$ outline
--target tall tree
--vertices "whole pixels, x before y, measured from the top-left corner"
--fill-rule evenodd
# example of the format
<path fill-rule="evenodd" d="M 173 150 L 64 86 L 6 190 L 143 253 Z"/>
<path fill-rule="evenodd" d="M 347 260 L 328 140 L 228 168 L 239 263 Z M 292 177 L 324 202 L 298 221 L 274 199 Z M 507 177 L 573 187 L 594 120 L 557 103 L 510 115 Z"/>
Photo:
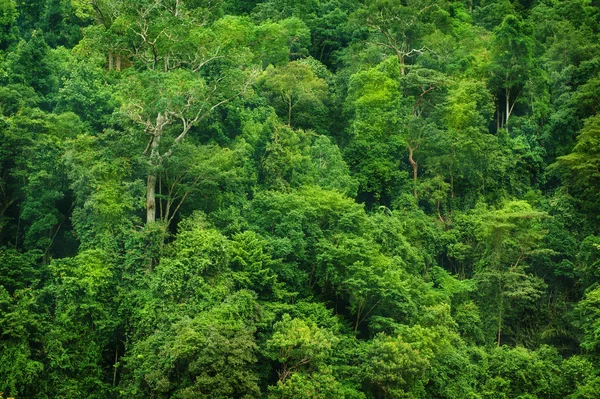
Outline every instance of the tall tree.
<path fill-rule="evenodd" d="M 123 113 L 136 123 L 144 128 L 144 133 L 149 137 L 147 145 L 142 154 L 148 162 L 148 171 L 146 197 L 146 222 L 152 224 L 156 219 L 156 187 L 159 173 L 165 162 L 173 153 L 178 145 L 188 134 L 192 128 L 202 122 L 216 109 L 247 91 L 251 84 L 250 80 L 240 81 L 238 87 L 225 87 L 220 80 L 211 85 L 193 71 L 180 69 L 169 72 L 149 71 L 133 74 L 123 88 Z M 235 83 L 229 80 L 228 84 Z"/>
<path fill-rule="evenodd" d="M 533 67 L 532 41 L 529 35 L 526 23 L 517 16 L 511 14 L 506 16 L 500 25 L 494 31 L 494 37 L 492 41 L 492 48 L 493 56 L 490 81 L 497 100 L 497 128 L 508 128 L 508 123 L 518 101 L 525 99 L 526 86 L 529 80 L 528 75 Z"/>

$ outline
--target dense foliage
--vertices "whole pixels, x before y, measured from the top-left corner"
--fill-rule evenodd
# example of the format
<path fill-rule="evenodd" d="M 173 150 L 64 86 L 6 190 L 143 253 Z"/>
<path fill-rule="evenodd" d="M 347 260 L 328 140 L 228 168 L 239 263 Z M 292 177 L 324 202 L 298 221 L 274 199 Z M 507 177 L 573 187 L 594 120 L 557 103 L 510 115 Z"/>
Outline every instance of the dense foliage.
<path fill-rule="evenodd" d="M 600 2 L 593 0 L 251 0 L 0 0 L 0 398 L 517 398 L 600 398 Z"/>

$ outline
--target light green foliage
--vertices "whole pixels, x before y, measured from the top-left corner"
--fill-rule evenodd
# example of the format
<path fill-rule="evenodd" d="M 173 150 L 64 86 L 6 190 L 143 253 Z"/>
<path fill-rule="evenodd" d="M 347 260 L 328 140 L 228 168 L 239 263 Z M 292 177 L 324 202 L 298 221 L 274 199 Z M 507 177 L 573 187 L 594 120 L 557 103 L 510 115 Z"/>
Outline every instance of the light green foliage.
<path fill-rule="evenodd" d="M 343 159 L 338 147 L 325 136 L 318 136 L 309 131 L 295 130 L 277 123 L 273 128 L 270 141 L 266 143 L 265 153 L 262 159 L 262 179 L 267 187 L 284 190 L 305 185 L 316 185 L 328 190 L 337 191 L 349 196 L 355 194 L 357 189 L 357 181 L 351 177 L 349 169 Z"/>
<path fill-rule="evenodd" d="M 327 136 L 318 136 L 311 147 L 310 153 L 315 176 L 315 183 L 326 189 L 338 191 L 349 197 L 354 197 L 356 194 L 358 183 L 350 174 L 349 168 L 344 161 L 339 149 Z"/>
<path fill-rule="evenodd" d="M 202 215 L 195 214 L 180 225 L 180 231 L 176 239 L 165 251 L 165 255 L 150 275 L 148 289 L 152 299 L 144 298 L 143 307 L 133 311 L 132 324 L 135 329 L 136 343 L 125 360 L 126 381 L 121 388 L 123 396 L 142 397 L 151 394 L 161 397 L 196 397 L 200 396 L 221 397 L 225 396 L 256 397 L 259 392 L 254 366 L 256 362 L 255 323 L 258 318 L 258 306 L 254 292 L 247 290 L 233 291 L 235 281 L 244 282 L 243 275 L 230 276 L 229 263 L 238 264 L 246 255 L 240 252 L 243 239 L 239 238 L 236 246 L 208 224 Z M 259 264 L 248 265 L 248 272 L 260 273 L 261 268 Z M 157 352 L 154 348 L 159 344 L 163 349 Z"/>
<path fill-rule="evenodd" d="M 359 181 L 359 191 L 371 194 L 374 200 L 388 200 L 397 193 L 407 175 L 403 170 L 398 155 L 405 151 L 406 145 L 402 135 L 407 132 L 401 124 L 407 116 L 408 110 L 406 102 L 401 100 L 397 81 L 381 70 L 374 68 L 367 71 L 357 73 L 350 78 L 348 90 L 347 107 L 352 119 L 350 130 L 351 137 L 344 153 L 347 162 Z"/>
<path fill-rule="evenodd" d="M 281 321 L 275 323 L 273 336 L 267 341 L 267 354 L 278 363 L 278 383 L 268 388 L 269 398 L 286 398 L 290 397 L 307 398 L 315 397 L 334 398 L 354 397 L 359 393 L 343 386 L 341 382 L 336 379 L 329 364 L 332 355 L 339 341 L 337 337 L 327 329 L 318 327 L 313 321 L 296 318 L 291 318 L 289 314 L 284 314 Z"/>
<path fill-rule="evenodd" d="M 600 278 L 600 239 L 596 236 L 588 236 L 581 242 L 581 246 L 577 255 L 577 271 L 581 276 L 583 288 L 586 289 L 593 286 L 593 284 L 598 282 Z"/>
<path fill-rule="evenodd" d="M 186 205 L 191 202 L 195 204 L 204 204 L 199 208 L 205 211 L 211 211 L 231 202 L 235 202 L 237 197 L 243 196 L 247 187 L 253 183 L 255 178 L 250 171 L 244 168 L 247 155 L 244 147 L 224 148 L 214 145 L 201 145 L 197 146 L 183 141 L 178 147 L 176 152 L 165 162 L 159 176 L 162 187 L 159 193 L 159 217 L 168 225 L 179 212 L 189 209 Z"/>
<path fill-rule="evenodd" d="M 286 291 L 284 284 L 279 282 L 275 270 L 281 268 L 280 264 L 280 260 L 273 259 L 267 248 L 267 241 L 257 233 L 249 231 L 233 235 L 231 245 L 231 262 L 234 272 L 231 277 L 235 279 L 237 285 L 243 288 L 253 289 L 261 298 L 280 299 L 293 294 Z"/>
<path fill-rule="evenodd" d="M 557 158 L 557 162 L 551 167 L 563 174 L 567 184 L 575 190 L 584 199 L 585 203 L 590 210 L 596 209 L 598 201 L 597 192 L 594 188 L 597 185 L 599 160 L 598 153 L 600 146 L 600 116 L 595 116 L 585 120 L 585 124 L 577 139 L 577 143 L 570 154 Z"/>
<path fill-rule="evenodd" d="M 30 289 L 20 290 L 11 295 L 4 287 L 0 285 L 0 320 L 2 324 L 0 346 L 0 390 L 6 394 L 17 397 L 28 392 L 34 393 L 30 388 L 36 383 L 37 379 L 44 369 L 44 365 L 37 358 L 36 344 L 40 343 L 39 331 L 41 327 L 39 313 L 35 306 L 36 296 Z"/>
<path fill-rule="evenodd" d="M 508 129 L 510 117 L 519 99 L 523 99 L 526 81 L 526 73 L 533 68 L 532 49 L 531 39 L 527 36 L 526 25 L 516 15 L 508 14 L 500 25 L 494 29 L 494 35 L 492 43 L 493 60 L 492 58 L 490 84 L 499 103 L 499 112 L 504 116 L 498 122 L 500 126 Z"/>
<path fill-rule="evenodd" d="M 450 208 L 457 205 L 454 198 L 458 197 L 462 201 L 475 202 L 477 198 L 469 198 L 467 192 L 478 196 L 485 194 L 485 188 L 493 187 L 496 176 L 503 173 L 506 166 L 500 162 L 490 162 L 490 157 L 502 157 L 501 148 L 497 138 L 487 133 L 487 125 L 491 118 L 493 107 L 489 94 L 483 89 L 484 84 L 475 80 L 459 80 L 450 87 L 443 110 L 443 123 L 448 129 L 438 133 L 425 144 L 428 155 L 423 166 L 427 175 L 435 175 L 430 183 L 432 200 L 445 204 Z M 426 191 L 424 186 L 421 191 Z"/>
<path fill-rule="evenodd" d="M 429 16 L 434 18 L 443 8 L 436 4 L 425 1 L 416 3 L 410 6 L 387 0 L 374 0 L 367 2 L 366 7 L 357 10 L 352 17 L 353 21 L 359 29 L 366 29 L 372 34 L 373 38 L 370 42 L 381 48 L 385 53 L 394 55 L 397 59 L 399 71 L 404 75 L 406 71 L 406 65 L 411 57 L 415 57 L 424 51 L 418 40 L 432 28 L 426 22 Z"/>
<path fill-rule="evenodd" d="M 535 351 L 531 351 L 518 347 L 510 349 L 505 347 L 499 348 L 492 351 L 488 360 L 487 371 L 488 377 L 481 387 L 482 398 L 504 397 L 562 398 L 562 380 L 559 375 L 560 371 L 561 359 L 555 349 L 544 345 Z"/>
<path fill-rule="evenodd" d="M 526 308 L 533 305 L 542 294 L 546 284 L 539 278 L 526 272 L 528 259 L 548 251 L 537 245 L 545 233 L 537 220 L 546 216 L 544 213 L 536 211 L 524 202 L 512 202 L 505 205 L 502 209 L 492 212 L 486 216 L 479 232 L 484 241 L 484 254 L 479 263 L 479 269 L 475 276 L 482 290 L 495 299 L 492 306 L 496 307 L 497 339 L 499 345 L 501 341 L 502 324 L 507 310 L 519 312 L 521 307 Z"/>
<path fill-rule="evenodd" d="M 264 66 L 273 65 L 277 66 L 286 64 L 292 59 L 296 59 L 308 54 L 307 48 L 310 42 L 310 31 L 300 19 L 293 17 L 284 19 L 276 23 L 267 21 L 256 26 L 256 41 L 259 48 L 254 50 L 258 55 Z"/>
<path fill-rule="evenodd" d="M 149 336 L 137 341 L 130 354 L 125 360 L 125 367 L 132 380 L 124 384 L 121 389 L 121 394 L 129 397 L 146 397 L 150 395 L 163 398 L 230 397 L 252 398 L 258 396 L 260 392 L 257 383 L 257 377 L 254 371 L 256 345 L 253 336 L 255 329 L 253 324 L 255 303 L 252 293 L 247 291 L 239 291 L 223 298 L 223 302 L 207 310 L 196 313 L 193 317 L 183 316 L 177 317 L 172 324 L 163 330 L 152 332 Z"/>
<path fill-rule="evenodd" d="M 277 68 L 271 66 L 267 67 L 261 80 L 263 87 L 269 95 L 273 105 L 281 118 L 289 126 L 309 128 L 313 126 L 309 122 L 313 113 L 323 113 L 324 104 L 328 95 L 328 87 L 324 80 L 316 76 L 308 65 L 295 61 Z M 308 117 L 309 121 L 303 121 Z"/>
<path fill-rule="evenodd" d="M 105 252 L 98 250 L 82 251 L 75 257 L 52 262 L 50 266 L 51 282 L 44 288 L 45 299 L 50 301 L 47 316 L 51 324 L 44 337 L 46 352 L 44 357 L 52 373 L 49 379 L 48 393 L 54 396 L 76 396 L 86 393 L 92 397 L 98 397 L 109 388 L 104 380 L 101 363 L 104 349 L 113 343 L 115 329 L 119 322 L 113 303 L 115 292 L 112 282 L 114 275 L 114 268 Z M 76 377 L 84 373 L 88 377 L 84 379 Z"/>
<path fill-rule="evenodd" d="M 137 197 L 141 194 L 141 182 L 123 180 L 130 172 L 132 160 L 123 155 L 115 145 L 111 151 L 107 151 L 106 144 L 115 142 L 113 137 L 116 132 L 107 132 L 101 136 L 92 136 L 82 135 L 71 141 L 69 147 L 64 156 L 64 161 L 68 169 L 71 189 L 75 198 L 75 208 L 73 212 L 73 223 L 79 239 L 84 247 L 91 247 L 102 242 L 111 241 L 120 229 L 130 223 L 131 211 L 140 207 Z"/>
<path fill-rule="evenodd" d="M 363 367 L 363 372 L 368 383 L 373 386 L 375 392 L 382 397 L 395 398 L 423 397 L 424 386 L 426 382 L 425 371 L 428 366 L 427 360 L 421 357 L 418 351 L 400 337 L 394 338 L 379 334 L 369 343 L 365 353 L 366 361 Z"/>
<path fill-rule="evenodd" d="M 600 343 L 600 325 L 598 324 L 600 308 L 600 289 L 596 288 L 587 292 L 582 300 L 579 302 L 575 311 L 575 319 L 574 323 L 581 329 L 583 333 L 581 341 L 581 346 L 588 351 L 597 351 Z"/>
<path fill-rule="evenodd" d="M 314 368 L 318 368 L 330 354 L 337 341 L 331 332 L 319 328 L 315 325 L 296 318 L 292 319 L 286 313 L 281 321 L 275 324 L 273 337 L 266 343 L 270 349 L 272 358 L 283 364 L 280 380 L 284 383 L 287 378 L 288 371 L 299 369 L 304 366 L 308 369 Z"/>
<path fill-rule="evenodd" d="M 274 255 L 283 259 L 282 269 L 277 271 L 293 290 L 301 288 L 304 290 L 318 281 L 325 284 L 326 270 L 316 268 L 316 251 L 320 241 L 330 237 L 336 233 L 352 232 L 359 233 L 366 227 L 367 218 L 362 207 L 337 192 L 324 190 L 317 187 L 305 187 L 288 194 L 262 192 L 253 202 L 249 219 L 269 240 Z"/>
<path fill-rule="evenodd" d="M 294 130 L 288 126 L 283 126 L 278 124 L 274 127 L 271 140 L 267 143 L 264 156 L 262 160 L 262 170 L 266 186 L 278 189 L 286 189 L 286 187 L 297 187 L 310 182 L 307 172 L 311 167 L 311 160 L 309 154 L 310 149 L 311 133 L 300 130 Z"/>
<path fill-rule="evenodd" d="M 167 254 L 172 253 L 172 256 L 167 256 L 164 263 L 158 266 L 156 271 L 157 283 L 161 281 L 161 286 L 156 285 L 156 289 L 160 294 L 170 298 L 177 303 L 201 298 L 202 291 L 203 277 L 218 276 L 225 270 L 229 260 L 229 255 L 227 249 L 228 244 L 225 238 L 217 231 L 208 227 L 200 214 L 195 214 L 182 223 L 178 236 L 172 247 L 168 249 Z"/>
<path fill-rule="evenodd" d="M 16 7 L 14 0 L 3 0 L 1 7 L 1 15 L 0 24 L 4 27 L 9 26 L 14 23 L 18 15 Z"/>
<path fill-rule="evenodd" d="M 142 125 L 146 120 L 155 118 L 157 113 L 166 114 L 165 118 L 169 117 L 171 112 L 175 116 L 180 116 L 186 119 L 192 118 L 207 105 L 204 101 L 209 97 L 210 90 L 205 81 L 190 71 L 180 69 L 170 73 L 151 71 L 136 74 L 123 82 L 124 86 L 120 92 L 123 114 Z M 180 121 L 171 121 L 175 123 Z"/>

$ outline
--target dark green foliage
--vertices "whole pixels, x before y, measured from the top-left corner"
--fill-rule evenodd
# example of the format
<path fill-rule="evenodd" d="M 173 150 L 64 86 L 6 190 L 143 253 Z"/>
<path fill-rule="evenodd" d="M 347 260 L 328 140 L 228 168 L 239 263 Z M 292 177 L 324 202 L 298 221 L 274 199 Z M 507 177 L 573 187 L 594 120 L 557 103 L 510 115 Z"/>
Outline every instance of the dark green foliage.
<path fill-rule="evenodd" d="M 349 399 L 438 398 L 592 399 L 600 393 L 600 107 L 600 9 L 594 0 L 530 1 L 236 0 L 0 0 L 0 398 L 345 398 Z"/>
<path fill-rule="evenodd" d="M 17 46 L 15 52 L 9 55 L 7 62 L 7 70 L 10 71 L 9 78 L 10 83 L 29 85 L 40 95 L 45 96 L 56 90 L 57 83 L 51 65 L 49 58 L 49 48 L 45 41 L 41 32 L 34 32 L 28 41 L 21 40 Z"/>

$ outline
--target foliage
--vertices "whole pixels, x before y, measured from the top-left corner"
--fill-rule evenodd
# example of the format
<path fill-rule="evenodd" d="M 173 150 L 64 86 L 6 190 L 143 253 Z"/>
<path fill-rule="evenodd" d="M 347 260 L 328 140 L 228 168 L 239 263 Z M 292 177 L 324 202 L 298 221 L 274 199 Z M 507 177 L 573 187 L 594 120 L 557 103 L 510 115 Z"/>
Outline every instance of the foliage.
<path fill-rule="evenodd" d="M 600 389 L 600 278 L 599 179 L 600 13 L 597 1 L 265 0 L 0 0 L 0 398 L 442 398 L 596 398 Z"/>

